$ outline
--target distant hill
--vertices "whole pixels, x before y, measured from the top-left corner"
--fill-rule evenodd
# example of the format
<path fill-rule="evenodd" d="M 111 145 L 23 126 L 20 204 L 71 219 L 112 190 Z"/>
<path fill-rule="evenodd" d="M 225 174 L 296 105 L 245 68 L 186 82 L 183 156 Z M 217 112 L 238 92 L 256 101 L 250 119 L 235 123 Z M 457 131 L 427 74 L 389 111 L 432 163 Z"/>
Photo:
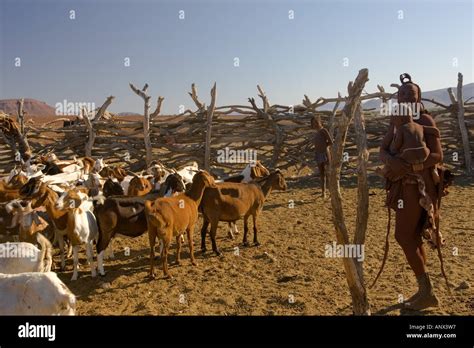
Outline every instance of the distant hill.
<path fill-rule="evenodd" d="M 35 99 L 25 98 L 24 101 L 24 105 L 23 109 L 27 114 L 29 116 L 38 116 L 42 117 L 47 116 L 51 116 L 55 115 L 55 108 L 49 105 L 44 102 Z M 0 110 L 8 114 L 17 115 L 17 99 L 4 99 L 0 101 Z"/>

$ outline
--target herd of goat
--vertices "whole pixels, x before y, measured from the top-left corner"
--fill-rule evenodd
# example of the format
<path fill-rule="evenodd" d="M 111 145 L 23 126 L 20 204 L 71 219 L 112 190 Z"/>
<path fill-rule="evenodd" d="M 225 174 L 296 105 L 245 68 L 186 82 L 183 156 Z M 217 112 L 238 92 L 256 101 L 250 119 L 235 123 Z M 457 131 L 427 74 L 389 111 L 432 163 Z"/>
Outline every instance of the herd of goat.
<path fill-rule="evenodd" d="M 84 158 L 69 160 L 60 160 L 52 153 L 42 156 L 36 156 L 11 171 L 9 175 L 0 179 L 0 295 L 0 314 L 75 314 L 75 297 L 53 271 L 53 246 L 58 245 L 60 254 L 60 270 L 64 271 L 66 258 L 73 256 L 73 269 L 72 280 L 78 279 L 79 248 L 84 245 L 92 277 L 105 275 L 103 260 L 113 256 L 112 239 L 117 234 L 129 237 L 138 237 L 148 232 L 150 248 L 150 276 L 154 278 L 155 244 L 158 239 L 164 277 L 170 277 L 167 258 L 172 240 L 176 239 L 176 263 L 180 262 L 181 246 L 186 236 L 189 246 L 191 263 L 195 266 L 193 234 L 200 212 L 203 220 L 201 231 L 201 252 L 206 252 L 206 235 L 209 231 L 213 253 L 221 254 L 216 242 L 216 234 L 219 221 L 228 222 L 230 239 L 238 232 L 235 224 L 237 220 L 244 219 L 243 245 L 248 246 L 248 219 L 253 218 L 253 243 L 258 246 L 258 217 L 271 190 L 286 190 L 286 182 L 280 170 L 271 172 L 258 161 L 248 165 L 240 174 L 221 180 L 203 170 L 199 170 L 197 163 L 174 169 L 156 160 L 138 175 L 119 166 L 109 166 L 101 159 Z M 94 260 L 94 245 L 97 253 L 97 269 Z"/>

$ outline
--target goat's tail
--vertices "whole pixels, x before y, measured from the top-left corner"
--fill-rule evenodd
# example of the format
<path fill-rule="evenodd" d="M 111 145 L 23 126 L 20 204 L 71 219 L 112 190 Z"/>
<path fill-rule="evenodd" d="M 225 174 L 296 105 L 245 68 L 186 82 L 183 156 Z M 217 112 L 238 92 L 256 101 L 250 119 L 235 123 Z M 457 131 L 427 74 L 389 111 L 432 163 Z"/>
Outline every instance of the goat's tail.
<path fill-rule="evenodd" d="M 389 238 L 391 223 L 391 209 L 392 208 L 388 207 L 388 217 L 387 230 L 385 243 L 384 254 L 382 264 L 380 269 L 376 277 L 373 282 L 370 286 L 369 288 L 371 288 L 375 285 L 383 270 L 388 256 L 389 246 Z"/>
<path fill-rule="evenodd" d="M 37 242 L 40 246 L 41 251 L 40 258 L 41 262 L 40 263 L 40 267 L 39 271 L 42 272 L 50 272 L 52 267 L 52 252 L 53 250 L 51 242 L 44 236 L 39 232 L 37 234 Z"/>

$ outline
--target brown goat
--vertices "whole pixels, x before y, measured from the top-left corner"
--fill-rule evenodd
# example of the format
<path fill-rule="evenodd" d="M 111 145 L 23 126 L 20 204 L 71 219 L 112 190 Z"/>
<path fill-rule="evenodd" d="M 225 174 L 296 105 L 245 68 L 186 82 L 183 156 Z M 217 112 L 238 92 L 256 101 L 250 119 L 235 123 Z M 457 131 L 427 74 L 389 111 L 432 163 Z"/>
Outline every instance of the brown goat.
<path fill-rule="evenodd" d="M 6 205 L 6 211 L 13 215 L 12 225 L 18 225 L 19 235 L 19 241 L 30 243 L 37 246 L 39 245 L 41 250 L 41 258 L 45 263 L 45 270 L 50 272 L 52 264 L 52 243 L 41 233 L 48 228 L 47 222 L 38 215 L 37 212 L 32 209 L 30 201 L 26 203 L 19 201 L 13 201 Z"/>
<path fill-rule="evenodd" d="M 264 202 L 273 189 L 280 190 L 286 190 L 287 185 L 281 172 L 277 170 L 265 178 L 261 179 L 260 185 L 256 183 L 247 184 L 227 182 L 217 184 L 212 188 L 206 188 L 200 206 L 200 210 L 203 214 L 204 222 L 201 231 L 201 249 L 203 253 L 206 251 L 205 238 L 208 225 L 211 224 L 211 229 L 210 233 L 213 251 L 219 256 L 221 253 L 216 244 L 216 234 L 219 221 L 234 222 L 244 217 L 244 233 L 243 242 L 244 246 L 250 246 L 247 240 L 248 230 L 248 219 L 252 215 L 254 232 L 254 244 L 259 246 L 258 237 L 258 230 L 257 219 L 262 210 Z"/>
<path fill-rule="evenodd" d="M 112 167 L 108 166 L 103 168 L 103 169 L 99 171 L 99 175 L 104 178 L 115 178 L 120 182 L 122 182 L 127 175 L 127 171 L 123 168 L 119 166 Z"/>
<path fill-rule="evenodd" d="M 19 188 L 14 188 L 7 184 L 3 181 L 0 181 L 0 203 L 5 202 L 11 201 L 12 200 L 17 199 L 20 197 Z"/>
<path fill-rule="evenodd" d="M 148 179 L 143 177 L 136 176 L 130 181 L 127 194 L 129 196 L 143 196 L 147 194 L 152 191 L 153 187 L 151 183 Z"/>
<path fill-rule="evenodd" d="M 45 184 L 41 182 L 39 178 L 31 178 L 20 190 L 21 196 L 32 200 L 32 207 L 35 208 L 42 206 L 44 206 L 53 225 L 55 237 L 58 235 L 64 235 L 67 228 L 68 220 L 67 212 L 56 207 L 56 204 L 59 198 L 58 194 L 51 189 Z M 63 270 L 65 266 L 64 252 L 61 252 L 61 270 Z M 58 241 L 61 250 L 64 250 L 64 241 L 61 237 Z"/>
<path fill-rule="evenodd" d="M 181 240 L 180 236 L 186 231 L 189 244 L 191 261 L 193 265 L 197 265 L 194 257 L 193 236 L 194 228 L 198 218 L 198 208 L 206 187 L 215 187 L 215 182 L 212 176 L 203 170 L 194 175 L 190 189 L 186 192 L 173 197 L 160 198 L 154 201 L 145 201 L 145 213 L 147 220 L 150 248 L 150 277 L 155 278 L 154 267 L 154 257 L 155 242 L 157 237 L 163 242 L 163 270 L 165 277 L 169 278 L 171 277 L 168 271 L 168 251 L 172 238 L 175 237 L 177 243 L 176 262 L 178 265 L 180 261 L 181 245 Z"/>

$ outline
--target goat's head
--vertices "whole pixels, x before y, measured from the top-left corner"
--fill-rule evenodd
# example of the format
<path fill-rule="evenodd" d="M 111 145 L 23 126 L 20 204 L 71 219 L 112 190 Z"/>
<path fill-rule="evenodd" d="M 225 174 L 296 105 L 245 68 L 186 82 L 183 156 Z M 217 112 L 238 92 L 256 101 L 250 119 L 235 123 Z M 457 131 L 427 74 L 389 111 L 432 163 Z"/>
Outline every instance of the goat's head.
<path fill-rule="evenodd" d="M 50 192 L 54 192 L 48 189 L 47 185 L 41 182 L 42 175 L 41 177 L 34 177 L 29 180 L 24 186 L 20 188 L 19 192 L 21 197 L 30 199 L 32 202 L 32 208 L 36 208 L 42 205 L 49 196 L 50 198 Z"/>
<path fill-rule="evenodd" d="M 185 191 L 186 187 L 185 183 L 180 175 L 176 173 L 172 173 L 167 177 L 164 184 L 163 185 L 165 188 L 165 192 L 167 192 L 171 190 L 171 193 L 180 192 L 181 192 Z"/>
<path fill-rule="evenodd" d="M 40 192 L 43 185 L 43 184 L 40 177 L 35 177 L 31 178 L 21 187 L 19 192 L 22 197 L 32 198 L 36 198 L 36 197 Z"/>
<path fill-rule="evenodd" d="M 85 186 L 90 189 L 98 189 L 101 187 L 100 180 L 101 176 L 97 173 L 94 172 L 89 174 L 88 178 L 85 182 Z"/>
<path fill-rule="evenodd" d="M 93 171 L 97 173 L 101 172 L 101 170 L 105 168 L 105 164 L 103 158 L 100 158 L 96 159 L 94 164 Z"/>
<path fill-rule="evenodd" d="M 7 184 L 15 188 L 19 188 L 21 187 L 28 182 L 28 179 L 26 175 L 19 168 L 15 168 L 10 174 L 7 180 Z"/>
<path fill-rule="evenodd" d="M 124 195 L 124 191 L 122 186 L 117 182 L 114 182 L 113 179 L 109 178 L 105 181 L 103 188 L 103 193 L 105 197 L 108 197 L 114 195 Z"/>
<path fill-rule="evenodd" d="M 29 229 L 33 223 L 33 222 L 40 226 L 41 222 L 39 217 L 35 211 L 33 210 L 31 201 L 27 201 L 18 199 L 12 201 L 5 205 L 5 211 L 12 215 L 11 225 L 6 228 L 13 228 L 20 225 L 20 227 L 25 229 Z"/>
<path fill-rule="evenodd" d="M 287 184 L 284 177 L 282 173 L 278 168 L 277 170 L 273 172 L 268 176 L 266 180 L 271 184 L 272 189 L 286 191 L 287 187 Z"/>
<path fill-rule="evenodd" d="M 52 152 L 50 152 L 45 155 L 46 156 L 41 156 L 42 158 L 42 162 L 44 163 L 48 163 L 55 162 L 59 160 L 57 156 Z"/>
<path fill-rule="evenodd" d="M 149 189 L 151 189 L 151 185 L 149 181 L 145 178 L 136 176 L 130 182 L 129 190 L 130 189 L 132 188 L 139 191 L 143 191 Z"/>
<path fill-rule="evenodd" d="M 192 185 L 199 184 L 205 187 L 216 187 L 215 181 L 213 177 L 207 171 L 201 170 L 196 173 L 193 178 L 193 182 Z"/>
<path fill-rule="evenodd" d="M 72 210 L 80 207 L 83 201 L 87 199 L 87 194 L 76 188 L 63 192 L 55 204 L 56 209 L 63 210 Z"/>

